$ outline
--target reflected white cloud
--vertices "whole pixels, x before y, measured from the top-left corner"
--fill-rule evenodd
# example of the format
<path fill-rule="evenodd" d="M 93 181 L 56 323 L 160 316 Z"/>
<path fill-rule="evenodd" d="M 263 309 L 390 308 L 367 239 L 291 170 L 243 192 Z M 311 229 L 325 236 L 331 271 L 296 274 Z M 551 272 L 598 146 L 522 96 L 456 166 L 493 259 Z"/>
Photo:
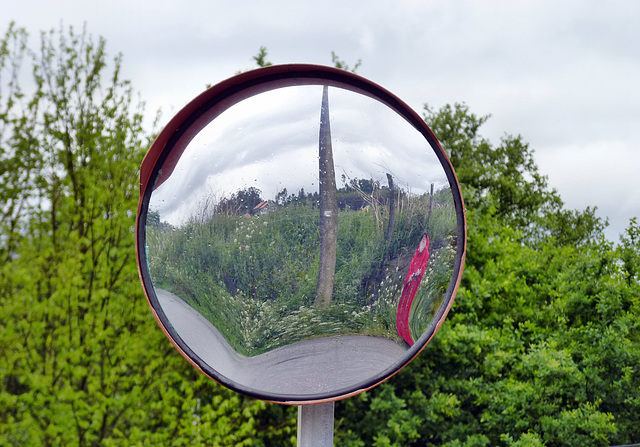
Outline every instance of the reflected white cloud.
<path fill-rule="evenodd" d="M 205 203 L 211 205 L 239 190 L 254 187 L 260 190 L 264 199 L 270 200 L 285 187 L 290 195 L 303 188 L 308 193 L 318 192 L 318 139 L 320 112 L 321 85 L 279 88 L 244 100 L 232 106 L 213 120 L 191 141 L 178 162 L 170 178 L 157 188 L 152 195 L 150 207 L 160 212 L 161 219 L 175 225 L 179 225 L 200 214 Z M 341 186 L 343 174 L 348 179 L 372 179 L 386 185 L 386 173 L 393 174 L 397 186 L 416 194 L 425 193 L 432 182 L 439 188 L 447 183 L 446 176 L 433 150 L 420 132 L 389 107 L 367 96 L 339 88 L 330 88 L 329 96 L 332 139 L 337 184 Z"/>

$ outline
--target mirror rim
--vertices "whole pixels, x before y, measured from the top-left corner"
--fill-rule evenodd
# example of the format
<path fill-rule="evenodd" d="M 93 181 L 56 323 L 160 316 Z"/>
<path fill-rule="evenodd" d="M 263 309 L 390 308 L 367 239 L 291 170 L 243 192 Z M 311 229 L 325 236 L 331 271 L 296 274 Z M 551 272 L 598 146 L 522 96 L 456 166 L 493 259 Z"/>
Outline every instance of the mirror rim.
<path fill-rule="evenodd" d="M 138 270 L 147 301 L 156 320 L 163 332 L 182 356 L 201 372 L 218 383 L 236 392 L 265 401 L 294 405 L 312 404 L 340 400 L 368 390 L 389 379 L 414 359 L 427 345 L 441 326 L 451 308 L 461 280 L 466 254 L 466 217 L 460 186 L 448 156 L 427 124 L 414 110 L 392 93 L 369 80 L 350 72 L 332 67 L 306 64 L 287 64 L 264 67 L 238 74 L 209 88 L 192 100 L 169 121 L 155 139 L 143 160 L 140 172 L 140 196 L 136 218 L 135 233 Z M 457 245 L 452 277 L 443 302 L 426 330 L 392 367 L 351 387 L 318 394 L 275 394 L 246 387 L 217 372 L 214 367 L 201 360 L 173 329 L 157 300 L 146 262 L 145 247 L 146 243 L 145 226 L 149 200 L 154 188 L 171 174 L 171 170 L 190 141 L 210 122 L 223 111 L 245 99 L 270 90 L 294 85 L 327 85 L 341 88 L 365 95 L 380 101 L 402 117 L 423 135 L 437 156 L 449 182 L 455 205 L 457 225 Z M 165 168 L 161 174 L 157 174 L 161 168 Z"/>

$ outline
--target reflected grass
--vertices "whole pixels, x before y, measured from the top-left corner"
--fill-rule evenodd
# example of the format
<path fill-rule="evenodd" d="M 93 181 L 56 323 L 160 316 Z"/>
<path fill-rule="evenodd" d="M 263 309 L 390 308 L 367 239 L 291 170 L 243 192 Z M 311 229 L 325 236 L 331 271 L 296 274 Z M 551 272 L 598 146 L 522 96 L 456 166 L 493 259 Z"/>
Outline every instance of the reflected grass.
<path fill-rule="evenodd" d="M 315 205 L 272 206 L 267 214 L 254 216 L 220 215 L 207 219 L 193 219 L 179 228 L 158 221 L 147 227 L 147 259 L 154 286 L 174 293 L 199 312 L 218 329 L 236 351 L 245 356 L 253 356 L 276 348 L 307 339 L 337 335 L 367 335 L 387 338 L 405 344 L 396 332 L 396 315 L 398 302 L 411 258 L 427 224 L 429 197 L 425 195 L 398 200 L 392 240 L 385 239 L 389 211 L 373 213 L 369 210 L 342 210 L 338 218 L 338 250 L 332 304 L 326 307 L 313 306 L 317 284 L 319 257 L 319 212 Z M 435 194 L 428 226 L 431 242 L 429 265 L 415 299 L 410 318 L 411 333 L 415 341 L 428 326 L 444 295 L 451 279 L 455 249 L 456 217 L 450 190 L 446 189 Z"/>

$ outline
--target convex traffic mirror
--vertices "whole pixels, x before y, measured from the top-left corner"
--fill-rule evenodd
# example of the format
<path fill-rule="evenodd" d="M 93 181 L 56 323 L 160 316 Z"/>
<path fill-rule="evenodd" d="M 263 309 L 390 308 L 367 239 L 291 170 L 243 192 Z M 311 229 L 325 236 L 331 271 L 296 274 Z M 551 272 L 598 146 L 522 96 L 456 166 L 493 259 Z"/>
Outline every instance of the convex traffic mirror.
<path fill-rule="evenodd" d="M 447 156 L 422 118 L 390 92 L 355 74 L 332 68 L 307 65 L 271 66 L 243 73 L 208 89 L 179 112 L 160 133 L 143 162 L 137 226 L 137 244 L 139 267 L 148 301 L 159 324 L 177 349 L 199 370 L 225 386 L 252 397 L 281 403 L 300 404 L 336 400 L 370 389 L 398 371 L 423 349 L 446 317 L 459 283 L 465 255 L 466 230 L 460 189 Z"/>

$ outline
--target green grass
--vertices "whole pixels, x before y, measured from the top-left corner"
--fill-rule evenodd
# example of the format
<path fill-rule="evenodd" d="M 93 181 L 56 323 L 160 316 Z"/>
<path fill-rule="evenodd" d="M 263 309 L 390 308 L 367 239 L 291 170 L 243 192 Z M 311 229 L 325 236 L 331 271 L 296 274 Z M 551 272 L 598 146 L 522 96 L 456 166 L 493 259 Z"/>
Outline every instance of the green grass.
<path fill-rule="evenodd" d="M 319 211 L 313 205 L 294 205 L 275 207 L 267 215 L 248 217 L 220 215 L 204 222 L 193 220 L 177 229 L 165 224 L 147 226 L 148 263 L 155 287 L 167 290 L 179 296 L 211 322 L 237 351 L 244 355 L 256 355 L 278 347 L 306 339 L 334 335 L 357 334 L 385 337 L 403 343 L 396 333 L 395 322 L 396 309 L 409 262 L 426 226 L 429 196 L 405 198 L 398 204 L 392 240 L 387 244 L 385 237 L 389 209 L 377 217 L 370 211 L 340 211 L 338 219 L 338 249 L 332 305 L 323 308 L 313 306 L 316 292 L 319 258 Z M 450 190 L 436 193 L 429 228 L 431 247 L 429 264 L 414 303 L 410 324 L 414 339 L 418 338 L 429 324 L 450 282 L 455 250 L 456 220 Z"/>

